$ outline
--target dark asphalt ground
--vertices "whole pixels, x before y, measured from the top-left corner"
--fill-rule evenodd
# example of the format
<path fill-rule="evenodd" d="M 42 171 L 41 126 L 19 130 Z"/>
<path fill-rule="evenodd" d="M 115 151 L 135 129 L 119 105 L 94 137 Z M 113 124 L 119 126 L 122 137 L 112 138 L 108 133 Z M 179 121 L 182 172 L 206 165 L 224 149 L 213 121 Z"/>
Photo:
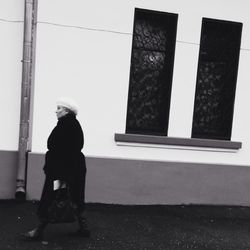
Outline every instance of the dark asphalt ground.
<path fill-rule="evenodd" d="M 37 202 L 28 202 L 18 203 L 13 200 L 8 201 L 0 201 L 0 250 L 14 249 L 27 250 L 53 249 L 56 250 L 100 249 L 117 250 L 121 249 L 128 250 L 156 249 L 179 250 L 185 249 L 212 250 L 250 250 L 250 207 L 202 206 L 160 206 L 155 205 L 147 206 L 129 206 L 97 204 L 87 204 L 87 216 L 89 225 L 92 235 L 90 239 L 71 237 L 66 234 L 73 231 L 78 227 L 75 223 L 67 224 L 57 224 L 49 225 L 46 231 L 45 236 L 47 242 L 27 242 L 22 239 L 21 234 L 33 228 L 37 222 L 36 214 Z"/>

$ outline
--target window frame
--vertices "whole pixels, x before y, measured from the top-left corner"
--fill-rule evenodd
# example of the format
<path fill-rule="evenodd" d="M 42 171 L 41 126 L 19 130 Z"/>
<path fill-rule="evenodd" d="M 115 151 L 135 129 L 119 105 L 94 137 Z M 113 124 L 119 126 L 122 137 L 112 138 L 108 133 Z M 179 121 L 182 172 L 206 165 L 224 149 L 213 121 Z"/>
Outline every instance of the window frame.
<path fill-rule="evenodd" d="M 130 73 L 129 82 L 129 86 L 127 103 L 126 126 L 126 133 L 139 134 L 156 135 L 160 136 L 164 135 L 166 136 L 168 132 L 169 117 L 171 96 L 173 74 L 174 60 L 176 41 L 177 30 L 178 14 L 171 13 L 151 10 L 145 9 L 135 8 L 134 16 L 133 37 L 131 53 Z M 151 51 L 150 49 L 144 48 L 137 48 L 135 40 L 135 27 L 137 22 L 143 18 L 148 17 L 147 21 L 152 21 L 153 24 L 159 22 L 159 19 L 164 19 L 166 23 L 160 25 L 165 28 L 171 24 L 169 28 L 165 30 L 166 34 L 171 36 L 167 41 L 165 45 L 165 54 L 168 54 L 168 61 L 164 63 L 165 66 L 164 71 L 161 71 L 164 77 L 162 80 L 160 75 L 157 80 L 157 85 L 164 83 L 164 85 L 161 90 L 168 96 L 163 98 L 164 105 L 157 110 L 159 114 L 158 119 L 158 125 L 153 124 L 150 128 L 148 124 L 146 126 L 136 127 L 135 124 L 133 128 L 131 125 L 131 119 L 134 124 L 142 122 L 144 120 L 137 118 L 133 118 L 131 107 L 133 98 L 132 95 L 136 93 L 133 92 L 134 84 L 133 74 L 135 65 L 133 64 L 133 60 L 134 54 L 136 50 L 147 51 Z M 159 92 L 157 97 L 162 94 L 161 91 L 157 90 Z M 159 52 L 161 51 L 154 50 L 154 52 Z M 144 113 L 142 111 L 138 116 Z"/>
<path fill-rule="evenodd" d="M 240 50 L 242 27 L 242 23 L 238 22 L 208 18 L 203 18 L 202 23 L 200 39 L 200 46 L 196 79 L 195 96 L 193 110 L 193 116 L 191 138 L 198 138 L 220 140 L 231 140 L 231 136 L 232 130 L 235 96 L 237 80 Z"/>

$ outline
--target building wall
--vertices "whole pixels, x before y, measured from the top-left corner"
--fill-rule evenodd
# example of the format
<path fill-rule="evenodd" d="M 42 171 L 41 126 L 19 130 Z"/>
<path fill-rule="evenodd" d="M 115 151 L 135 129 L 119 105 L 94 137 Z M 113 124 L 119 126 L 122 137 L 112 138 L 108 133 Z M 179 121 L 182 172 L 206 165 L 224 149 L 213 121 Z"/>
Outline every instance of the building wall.
<path fill-rule="evenodd" d="M 55 106 L 56 99 L 61 96 L 71 96 L 78 102 L 80 111 L 78 118 L 84 128 L 85 142 L 84 152 L 88 159 L 87 200 L 93 202 L 128 203 L 161 203 L 173 204 L 188 203 L 211 204 L 250 204 L 247 191 L 248 187 L 250 155 L 250 134 L 247 130 L 250 126 L 250 119 L 246 116 L 244 107 L 249 106 L 249 82 L 248 66 L 250 62 L 249 44 L 250 40 L 250 19 L 247 10 L 250 4 L 243 0 L 240 5 L 235 1 L 192 0 L 187 2 L 183 0 L 171 1 L 160 0 L 154 1 L 122 1 L 110 0 L 103 2 L 94 0 L 69 2 L 65 0 L 39 1 L 36 54 L 36 77 L 34 102 L 33 143 L 32 152 L 43 155 L 46 150 L 46 141 L 51 129 L 56 125 Z M 150 145 L 136 147 L 128 146 L 117 146 L 114 140 L 114 133 L 125 133 L 130 62 L 134 12 L 135 7 L 168 12 L 178 14 L 177 38 L 172 90 L 168 136 L 190 138 L 191 134 L 193 108 L 202 18 L 206 17 L 239 22 L 243 23 L 242 39 L 232 135 L 232 141 L 242 141 L 242 148 L 236 152 L 228 152 L 208 151 L 197 148 L 193 150 L 155 147 Z M 41 176 L 37 164 L 30 162 L 28 174 L 35 172 L 32 178 Z M 30 198 L 37 198 L 37 192 L 30 194 Z"/>
<path fill-rule="evenodd" d="M 24 2 L 23 0 L 10 0 L 6 1 L 0 1 L 0 31 L 1 35 L 0 44 L 0 99 L 1 112 L 0 133 L 0 199 L 14 199 L 15 193 L 17 158 L 19 125 L 20 107 L 22 67 L 22 62 L 23 28 Z"/>
<path fill-rule="evenodd" d="M 249 88 L 247 83 L 249 79 L 247 67 L 250 61 L 250 53 L 243 48 L 248 48 L 249 40 L 250 19 L 246 10 L 248 6 L 247 0 L 240 5 L 235 1 L 201 1 L 192 0 L 187 3 L 183 0 L 175 1 L 118 1 L 110 0 L 103 3 L 96 1 L 75 1 L 74 6 L 68 1 L 39 1 L 38 14 L 36 68 L 36 77 L 33 130 L 33 152 L 42 152 L 46 151 L 46 140 L 56 121 L 55 112 L 55 101 L 60 96 L 69 95 L 76 99 L 80 106 L 79 119 L 83 126 L 85 134 L 85 146 L 84 151 L 86 155 L 96 157 L 107 157 L 170 161 L 195 162 L 217 164 L 224 164 L 249 165 L 250 135 L 247 131 L 250 121 L 246 115 L 244 107 L 249 104 L 248 96 Z M 202 17 L 206 17 L 234 21 L 243 22 L 242 47 L 240 58 L 232 137 L 232 141 L 242 141 L 243 147 L 236 153 L 226 152 L 222 153 L 199 150 L 186 150 L 147 147 L 121 147 L 116 145 L 114 141 L 114 133 L 125 133 L 128 89 L 134 9 L 136 7 L 157 10 L 179 14 L 178 22 L 175 60 L 170 111 L 170 116 L 168 136 L 190 138 L 191 134 L 193 108 Z"/>
<path fill-rule="evenodd" d="M 55 108 L 56 99 L 61 96 L 71 96 L 78 102 L 80 111 L 78 118 L 84 128 L 85 140 L 84 152 L 87 158 L 88 169 L 86 191 L 86 200 L 90 202 L 100 202 L 130 204 L 225 204 L 250 205 L 248 196 L 250 173 L 250 135 L 248 131 L 250 120 L 246 114 L 246 108 L 250 104 L 248 83 L 249 79 L 248 68 L 250 64 L 250 20 L 248 12 L 249 4 L 247 0 L 242 0 L 240 5 L 237 1 L 193 0 L 188 1 L 183 0 L 129 1 L 108 0 L 104 1 L 90 0 L 75 0 L 74 3 L 64 0 L 38 1 L 38 13 L 35 78 L 32 130 L 32 151 L 29 155 L 28 168 L 27 193 L 28 199 L 39 199 L 43 181 L 42 169 L 47 137 L 56 123 Z M 202 17 L 242 22 L 243 28 L 232 134 L 232 141 L 242 141 L 242 148 L 236 152 L 223 152 L 184 148 L 154 147 L 154 145 L 132 146 L 117 146 L 114 140 L 114 133 L 125 133 L 128 88 L 134 12 L 135 7 L 179 14 L 171 102 L 168 136 L 190 138 L 199 48 Z M 0 65 L 3 70 L 0 97 L 3 107 L 10 107 L 4 110 L 5 122 L 0 125 L 1 140 L 0 145 L 0 152 L 18 150 L 18 136 L 21 87 L 21 68 L 23 28 L 23 22 L 0 22 L 2 34 L 7 34 L 2 40 Z M 10 20 L 23 20 L 23 11 L 24 1 L 10 0 L 0 4 L 0 17 Z M 8 189 L 3 192 L 3 197 L 12 197 L 15 169 L 15 152 L 12 160 L 4 160 L 0 167 L 8 181 Z M 3 159 L 10 159 L 4 154 Z"/>
<path fill-rule="evenodd" d="M 19 121 L 20 109 L 21 86 L 22 76 L 22 62 L 23 30 L 24 0 L 10 0 L 8 1 L 0 1 L 0 31 L 1 35 L 0 44 L 0 66 L 1 70 L 0 77 L 0 101 L 1 111 L 0 134 L 0 150 L 17 150 L 18 146 Z"/>

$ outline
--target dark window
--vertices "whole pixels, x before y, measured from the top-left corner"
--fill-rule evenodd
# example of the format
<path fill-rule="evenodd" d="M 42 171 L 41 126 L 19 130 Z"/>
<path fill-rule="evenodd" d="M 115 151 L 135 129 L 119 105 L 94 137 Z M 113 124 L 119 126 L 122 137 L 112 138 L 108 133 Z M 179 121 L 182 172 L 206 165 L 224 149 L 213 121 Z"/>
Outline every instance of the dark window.
<path fill-rule="evenodd" d="M 193 118 L 192 135 L 193 138 L 200 138 L 226 140 L 231 140 L 231 134 L 235 94 L 237 78 L 239 55 L 241 38 L 242 24 L 241 23 L 203 18 L 202 25 L 199 57 L 197 77 L 195 98 Z"/>
<path fill-rule="evenodd" d="M 128 99 L 126 127 L 126 133 L 158 135 L 167 135 L 172 80 L 174 56 L 176 36 L 177 22 L 178 15 L 176 14 L 139 9 L 135 9 L 133 35 L 131 59 L 130 75 Z"/>

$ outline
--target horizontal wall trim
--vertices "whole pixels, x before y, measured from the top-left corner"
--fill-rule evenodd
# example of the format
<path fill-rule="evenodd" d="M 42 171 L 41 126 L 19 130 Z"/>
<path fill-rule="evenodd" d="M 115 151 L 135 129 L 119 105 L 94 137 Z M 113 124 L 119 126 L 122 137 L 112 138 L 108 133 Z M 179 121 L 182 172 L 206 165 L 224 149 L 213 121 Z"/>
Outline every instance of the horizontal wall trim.
<path fill-rule="evenodd" d="M 13 199 L 15 196 L 16 178 L 18 158 L 18 151 L 14 150 L 0 150 L 0 173 L 1 171 L 0 180 L 0 199 Z"/>
<path fill-rule="evenodd" d="M 146 205 L 159 204 L 171 205 L 186 204 L 232 205 L 250 205 L 249 193 L 249 176 L 250 170 L 249 166 L 245 166 L 226 164 L 222 164 L 178 162 L 130 159 L 86 155 L 87 174 L 86 179 L 86 202 L 94 202 L 114 204 Z M 27 200 L 36 200 L 40 199 L 44 181 L 43 167 L 45 154 L 30 152 L 28 158 L 27 195 Z"/>
<path fill-rule="evenodd" d="M 185 147 L 186 147 L 208 148 L 213 149 L 236 150 L 238 150 L 242 147 L 242 143 L 236 141 L 214 140 L 207 139 L 187 138 L 170 137 L 164 136 L 159 136 L 132 134 L 127 134 L 115 133 L 115 134 L 114 138 L 117 143 L 121 142 L 122 143 L 136 143 L 140 144 L 159 145 L 167 145 Z"/>

